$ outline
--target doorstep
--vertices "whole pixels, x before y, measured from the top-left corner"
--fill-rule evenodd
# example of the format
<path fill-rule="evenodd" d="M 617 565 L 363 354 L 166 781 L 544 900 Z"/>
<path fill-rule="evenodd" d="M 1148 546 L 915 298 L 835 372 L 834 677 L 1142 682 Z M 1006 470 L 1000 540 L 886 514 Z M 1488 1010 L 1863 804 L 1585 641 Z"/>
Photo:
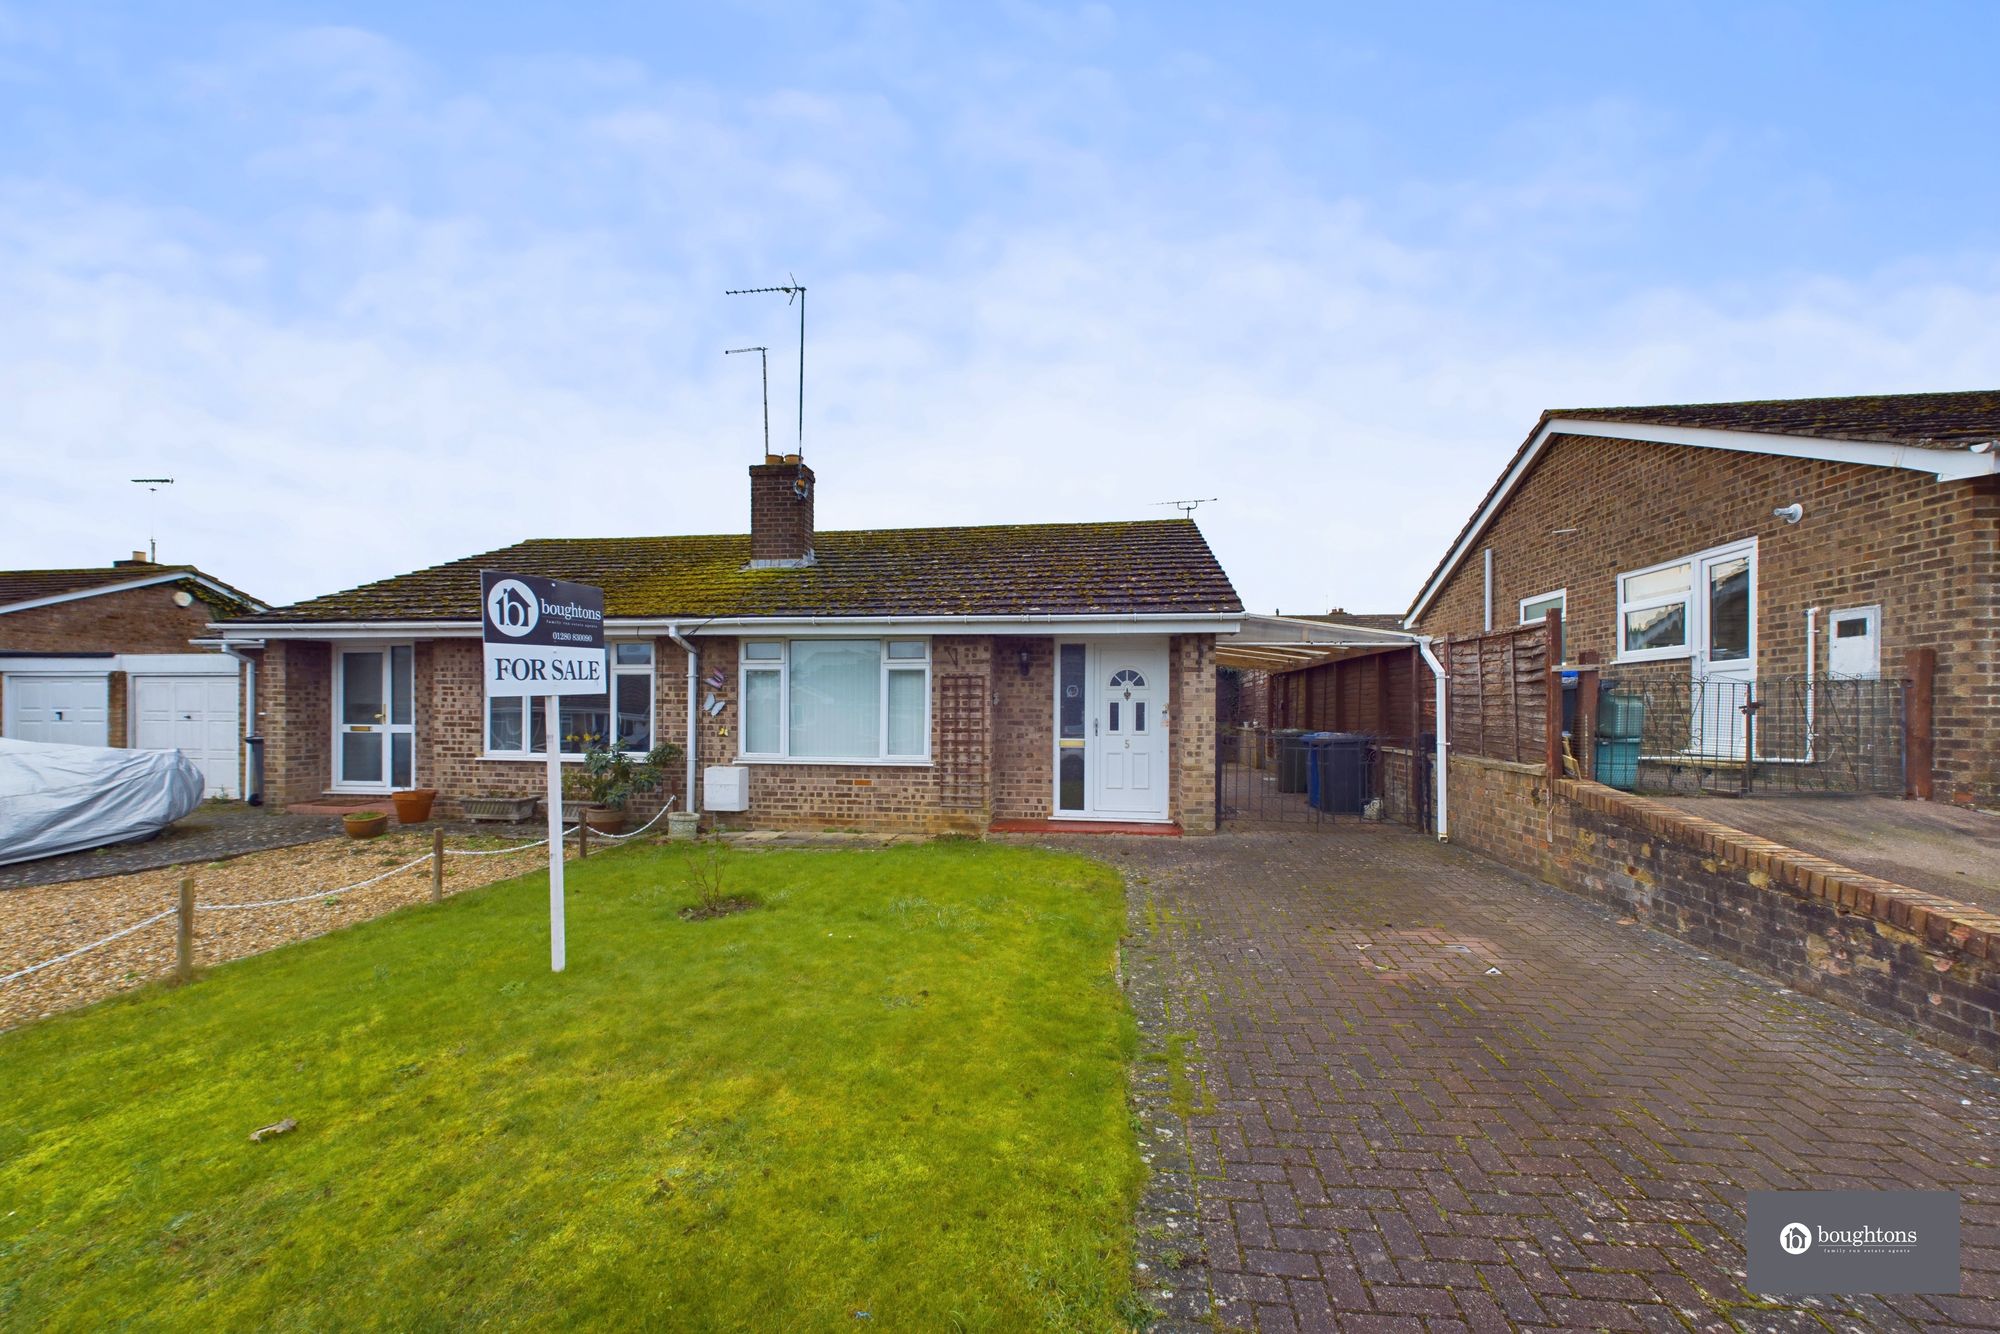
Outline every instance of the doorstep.
<path fill-rule="evenodd" d="M 993 821 L 989 826 L 989 834 L 1104 834 L 1178 837 L 1185 833 L 1179 823 L 1130 822 L 1041 819 L 1005 819 Z"/>
<path fill-rule="evenodd" d="M 393 814 L 396 809 L 390 797 L 371 797 L 353 794 L 326 793 L 312 801 L 292 803 L 284 808 L 288 814 L 319 816 L 340 816 L 360 812 L 377 812 Z"/>

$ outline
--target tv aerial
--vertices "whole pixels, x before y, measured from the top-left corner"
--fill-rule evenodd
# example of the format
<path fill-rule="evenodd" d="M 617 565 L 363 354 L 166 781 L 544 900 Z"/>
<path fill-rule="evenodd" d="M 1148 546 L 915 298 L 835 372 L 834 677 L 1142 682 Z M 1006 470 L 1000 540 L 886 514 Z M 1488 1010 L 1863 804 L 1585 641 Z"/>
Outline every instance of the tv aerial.
<path fill-rule="evenodd" d="M 726 289 L 725 295 L 741 295 L 782 293 L 786 295 L 788 306 L 796 298 L 799 312 L 798 409 L 798 453 L 803 454 L 803 399 L 805 332 L 805 303 L 806 287 L 797 281 L 795 275 L 789 275 L 789 284 L 748 289 Z"/>
<path fill-rule="evenodd" d="M 129 479 L 132 483 L 146 486 L 149 494 L 157 494 L 162 486 L 171 486 L 175 480 L 167 476 L 157 478 L 137 478 Z M 148 555 L 149 563 L 157 564 L 157 546 L 156 535 L 149 534 L 148 547 Z M 153 507 L 153 513 L 157 518 L 156 507 Z"/>
<path fill-rule="evenodd" d="M 1184 517 L 1190 517 L 1202 504 L 1215 502 L 1219 499 L 1215 497 L 1202 498 L 1180 499 L 1153 503 L 1154 507 L 1162 507 L 1171 506 L 1180 510 Z"/>

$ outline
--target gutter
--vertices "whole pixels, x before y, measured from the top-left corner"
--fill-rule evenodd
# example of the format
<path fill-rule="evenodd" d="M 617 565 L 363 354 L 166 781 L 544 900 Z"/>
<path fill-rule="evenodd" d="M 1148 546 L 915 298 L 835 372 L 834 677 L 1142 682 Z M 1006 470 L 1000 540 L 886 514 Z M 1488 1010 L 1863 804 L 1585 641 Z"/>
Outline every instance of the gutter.
<path fill-rule="evenodd" d="M 704 618 L 700 622 L 702 633 L 748 630 L 772 634 L 799 627 L 837 629 L 863 626 L 976 627 L 1000 630 L 1010 627 L 1118 625 L 1153 626 L 1161 633 L 1236 633 L 1245 614 L 1241 612 L 1158 613 L 964 614 L 836 616 L 832 615 Z M 321 638 L 392 637 L 444 638 L 477 637 L 482 633 L 477 620 L 387 620 L 361 621 L 209 623 L 224 639 L 233 635 Z M 657 617 L 606 617 L 606 631 L 665 634 L 671 638 L 689 622 Z"/>
<path fill-rule="evenodd" d="M 1434 771 L 1436 794 L 1437 826 L 1436 836 L 1440 843 L 1449 842 L 1448 797 L 1448 713 L 1447 680 L 1444 667 L 1432 650 L 1433 637 L 1421 635 L 1416 642 L 1417 649 L 1434 675 L 1436 721 Z"/>
<path fill-rule="evenodd" d="M 687 659 L 686 686 L 686 772 L 685 777 L 686 811 L 698 815 L 701 810 L 696 798 L 697 743 L 697 719 L 698 655 L 694 646 L 684 637 L 681 626 L 675 624 L 665 627 L 666 636 L 683 649 Z"/>

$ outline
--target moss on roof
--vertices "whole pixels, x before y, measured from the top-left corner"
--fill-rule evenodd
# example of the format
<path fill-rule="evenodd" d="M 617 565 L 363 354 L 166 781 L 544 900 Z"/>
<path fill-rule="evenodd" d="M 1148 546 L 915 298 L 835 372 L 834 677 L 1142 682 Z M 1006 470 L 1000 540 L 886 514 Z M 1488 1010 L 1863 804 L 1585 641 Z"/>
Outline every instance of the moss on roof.
<path fill-rule="evenodd" d="M 490 569 L 560 578 L 603 587 L 608 617 L 714 617 L 1159 614 L 1241 611 L 1238 597 L 1193 521 L 1180 520 L 823 532 L 814 537 L 816 563 L 808 567 L 751 569 L 748 534 L 534 540 L 240 619 L 255 622 L 473 620 L 478 616 L 479 571 Z"/>

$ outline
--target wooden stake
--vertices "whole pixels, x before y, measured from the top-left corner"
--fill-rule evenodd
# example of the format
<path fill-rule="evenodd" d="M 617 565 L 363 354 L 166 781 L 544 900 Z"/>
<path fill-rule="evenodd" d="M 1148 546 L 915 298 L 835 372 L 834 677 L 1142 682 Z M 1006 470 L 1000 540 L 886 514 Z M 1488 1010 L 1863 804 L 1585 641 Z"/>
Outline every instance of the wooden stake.
<path fill-rule="evenodd" d="M 1920 647 L 1908 650 L 1905 661 L 1906 700 L 1904 714 L 1906 767 L 1905 797 L 1930 801 L 1935 795 L 1935 699 L 1936 648 Z"/>
<path fill-rule="evenodd" d="M 590 826 L 588 825 L 586 813 L 580 811 L 578 831 L 579 839 L 579 860 L 587 859 L 589 852 L 589 838 Z"/>
<path fill-rule="evenodd" d="M 192 877 L 183 877 L 179 882 L 176 977 L 180 983 L 190 982 L 193 976 L 194 898 L 194 882 Z"/>
<path fill-rule="evenodd" d="M 433 829 L 433 860 L 431 898 L 433 902 L 441 902 L 443 897 L 444 883 L 444 830 L 439 827 Z"/>

